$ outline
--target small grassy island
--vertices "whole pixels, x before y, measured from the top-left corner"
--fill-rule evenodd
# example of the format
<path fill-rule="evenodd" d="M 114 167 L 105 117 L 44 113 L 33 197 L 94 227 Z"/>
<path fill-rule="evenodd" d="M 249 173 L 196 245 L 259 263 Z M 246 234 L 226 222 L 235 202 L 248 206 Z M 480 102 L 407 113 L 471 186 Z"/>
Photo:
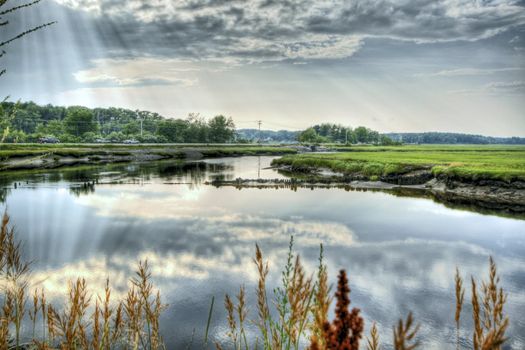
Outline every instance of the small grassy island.
<path fill-rule="evenodd" d="M 494 146 L 428 145 L 430 146 L 420 145 L 416 146 L 375 146 L 333 147 L 339 153 L 314 153 L 283 157 L 274 161 L 275 165 L 288 166 L 295 171 L 308 171 L 318 169 L 329 169 L 337 173 L 348 175 L 355 175 L 371 179 L 405 174 L 420 170 L 427 170 L 436 176 L 443 175 L 468 180 L 480 180 L 485 179 L 500 180 L 508 182 L 517 181 L 525 181 L 525 146 Z"/>
<path fill-rule="evenodd" d="M 519 211 L 525 210 L 525 146 L 501 146 L 497 145 L 485 146 L 439 145 L 415 146 L 401 146 L 376 147 L 370 146 L 334 147 L 337 152 L 329 153 L 315 153 L 285 156 L 273 161 L 273 165 L 292 174 L 300 174 L 309 181 L 354 182 L 376 187 L 372 182 L 379 182 L 409 187 L 418 187 L 429 191 L 444 200 L 463 202 L 475 202 L 484 206 Z"/>

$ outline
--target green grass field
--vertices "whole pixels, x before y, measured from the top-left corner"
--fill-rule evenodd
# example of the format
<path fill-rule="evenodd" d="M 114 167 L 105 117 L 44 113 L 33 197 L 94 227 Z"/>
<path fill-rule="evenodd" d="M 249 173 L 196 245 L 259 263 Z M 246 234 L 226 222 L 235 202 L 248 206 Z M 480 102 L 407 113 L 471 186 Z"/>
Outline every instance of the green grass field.
<path fill-rule="evenodd" d="M 450 176 L 473 180 L 486 179 L 494 179 L 508 181 L 525 180 L 525 146 L 508 146 L 434 145 L 423 146 L 403 146 L 381 147 L 366 146 L 346 147 L 339 148 L 337 153 L 327 153 L 303 154 L 283 157 L 274 161 L 273 165 L 287 165 L 296 170 L 317 169 L 325 168 L 337 172 L 347 174 L 361 174 L 372 177 L 405 173 L 409 171 L 421 169 L 430 169 L 435 175 L 444 174 Z"/>

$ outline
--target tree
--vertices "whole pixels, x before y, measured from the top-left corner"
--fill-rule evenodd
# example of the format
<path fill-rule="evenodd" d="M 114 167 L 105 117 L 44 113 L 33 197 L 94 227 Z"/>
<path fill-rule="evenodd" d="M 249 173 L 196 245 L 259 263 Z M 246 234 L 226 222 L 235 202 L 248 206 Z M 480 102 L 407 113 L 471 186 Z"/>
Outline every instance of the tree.
<path fill-rule="evenodd" d="M 299 142 L 308 143 L 314 143 L 318 141 L 318 135 L 314 128 L 313 129 L 312 127 L 307 129 L 300 134 L 299 133 L 298 140 Z"/>
<path fill-rule="evenodd" d="M 127 135 L 134 134 L 140 134 L 140 126 L 139 122 L 133 121 L 135 122 L 131 122 L 124 125 L 122 129 L 123 133 Z"/>
<path fill-rule="evenodd" d="M 380 141 L 381 145 L 387 146 L 392 145 L 396 144 L 395 143 L 392 139 L 387 136 L 383 135 L 381 135 Z"/>
<path fill-rule="evenodd" d="M 200 117 L 199 113 L 190 113 L 187 119 L 186 118 L 187 127 L 185 131 L 184 138 L 185 142 L 190 143 L 201 143 L 208 142 L 208 137 L 209 129 L 207 124 L 204 118 Z"/>
<path fill-rule="evenodd" d="M 41 124 L 37 125 L 36 130 L 37 133 L 44 134 L 49 136 L 53 136 L 58 138 L 65 132 L 63 123 L 59 120 L 52 120 L 45 124 Z"/>
<path fill-rule="evenodd" d="M 85 107 L 69 107 L 67 111 L 66 117 L 64 121 L 65 127 L 66 132 L 77 137 L 81 137 L 84 133 L 89 132 L 98 132 L 98 125 L 95 121 L 93 113 L 91 110 Z"/>
<path fill-rule="evenodd" d="M 235 125 L 232 118 L 227 118 L 222 115 L 218 115 L 211 119 L 208 124 L 209 128 L 209 133 L 208 137 L 210 143 L 225 143 L 233 141 L 235 134 Z"/>
<path fill-rule="evenodd" d="M 169 142 L 176 143 L 180 143 L 184 142 L 184 134 L 187 126 L 185 121 L 178 119 L 167 119 L 162 121 L 158 123 L 157 133 L 161 136 L 165 138 Z"/>
<path fill-rule="evenodd" d="M 355 129 L 354 132 L 356 140 L 359 143 L 364 143 L 368 142 L 368 130 L 366 127 L 360 126 Z"/>

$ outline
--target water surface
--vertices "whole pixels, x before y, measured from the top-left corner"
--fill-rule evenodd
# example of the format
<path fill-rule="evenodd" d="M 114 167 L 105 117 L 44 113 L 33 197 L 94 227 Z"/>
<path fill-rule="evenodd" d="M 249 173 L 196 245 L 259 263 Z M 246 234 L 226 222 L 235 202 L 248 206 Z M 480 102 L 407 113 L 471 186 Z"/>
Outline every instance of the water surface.
<path fill-rule="evenodd" d="M 486 277 L 488 256 L 494 256 L 502 275 L 502 283 L 509 295 L 507 309 L 511 322 L 509 345 L 511 349 L 525 349 L 525 230 L 525 221 L 510 217 L 503 217 L 453 209 L 424 198 L 399 197 L 385 192 L 347 191 L 340 189 L 238 189 L 231 187 L 218 188 L 203 184 L 207 180 L 245 178 L 277 178 L 282 176 L 268 167 L 272 157 L 240 157 L 184 163 L 174 162 L 117 165 L 52 171 L 0 178 L 2 210 L 7 208 L 24 244 L 25 256 L 33 261 L 33 280 L 57 297 L 65 294 L 67 280 L 80 276 L 85 278 L 93 291 L 100 291 L 106 278 L 110 277 L 116 295 L 123 293 L 138 260 L 149 259 L 155 281 L 169 307 L 163 317 L 164 338 L 170 348 L 186 348 L 194 334 L 193 348 L 200 348 L 211 298 L 216 297 L 211 333 L 213 341 L 223 341 L 226 323 L 221 301 L 226 293 L 234 294 L 243 283 L 253 300 L 257 276 L 252 261 L 255 242 L 259 243 L 271 267 L 269 294 L 278 281 L 286 256 L 290 236 L 295 236 L 295 246 L 309 272 L 314 272 L 319 252 L 319 244 L 323 243 L 331 280 L 334 284 L 338 269 L 347 269 L 352 289 L 351 302 L 363 311 L 367 331 L 373 320 L 377 321 L 385 348 L 390 349 L 391 328 L 398 318 L 411 311 L 422 325 L 421 332 L 424 349 L 455 349 L 453 280 L 455 267 L 460 266 L 464 276 Z M 462 335 L 464 343 L 470 342 L 470 310 L 468 306 L 463 317 L 465 325 Z M 256 317 L 256 309 L 251 307 L 251 316 Z M 470 287 L 466 299 L 470 301 Z"/>

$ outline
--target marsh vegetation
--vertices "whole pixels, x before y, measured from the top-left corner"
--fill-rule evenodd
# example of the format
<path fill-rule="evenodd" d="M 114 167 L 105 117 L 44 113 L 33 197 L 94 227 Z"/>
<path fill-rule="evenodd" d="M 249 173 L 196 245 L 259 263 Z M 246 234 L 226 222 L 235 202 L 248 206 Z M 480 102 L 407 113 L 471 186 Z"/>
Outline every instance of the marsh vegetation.
<path fill-rule="evenodd" d="M 22 259 L 21 245 L 10 222 L 9 216 L 5 212 L 0 229 L 0 276 L 1 280 L 0 349 L 164 349 L 159 319 L 166 306 L 162 303 L 160 291 L 152 285 L 150 268 L 147 261 L 139 261 L 135 275 L 131 277 L 123 300 L 112 300 L 112 288 L 108 278 L 102 295 L 92 294 L 85 280 L 81 278 L 69 281 L 68 294 L 63 297 L 63 305 L 54 305 L 47 301 L 45 289 L 28 283 L 32 265 Z M 258 275 L 256 290 L 256 306 L 246 304 L 246 288 L 243 284 L 235 297 L 225 296 L 224 303 L 226 310 L 229 342 L 215 343 L 216 349 L 264 349 L 357 350 L 364 347 L 364 321 L 359 308 L 351 308 L 349 281 L 345 270 L 340 270 L 336 291 L 332 297 L 321 244 L 317 274 L 306 272 L 299 256 L 294 254 L 292 237 L 285 266 L 281 274 L 281 285 L 272 292 L 267 291 L 266 283 L 270 270 L 260 248 L 256 245 L 254 261 Z M 500 350 L 507 339 L 505 335 L 509 322 L 504 309 L 507 297 L 501 286 L 495 263 L 491 257 L 488 280 L 480 283 L 472 276 L 471 299 L 473 324 L 471 348 L 475 350 Z M 420 326 L 409 312 L 406 320 L 402 319 L 393 328 L 393 347 L 397 350 L 417 349 L 421 343 L 417 333 Z M 456 312 L 451 322 L 455 322 L 457 331 L 457 348 L 460 349 L 460 330 L 465 291 L 461 274 L 456 269 L 455 286 Z M 367 339 L 366 349 L 373 350 L 382 348 L 375 322 Z M 208 334 L 214 302 L 213 298 L 202 343 L 205 348 L 208 344 Z M 246 327 L 250 321 L 257 326 L 258 332 L 247 336 Z M 329 311 L 335 299 L 335 318 L 329 322 Z M 257 317 L 249 316 L 248 309 L 255 309 Z"/>

